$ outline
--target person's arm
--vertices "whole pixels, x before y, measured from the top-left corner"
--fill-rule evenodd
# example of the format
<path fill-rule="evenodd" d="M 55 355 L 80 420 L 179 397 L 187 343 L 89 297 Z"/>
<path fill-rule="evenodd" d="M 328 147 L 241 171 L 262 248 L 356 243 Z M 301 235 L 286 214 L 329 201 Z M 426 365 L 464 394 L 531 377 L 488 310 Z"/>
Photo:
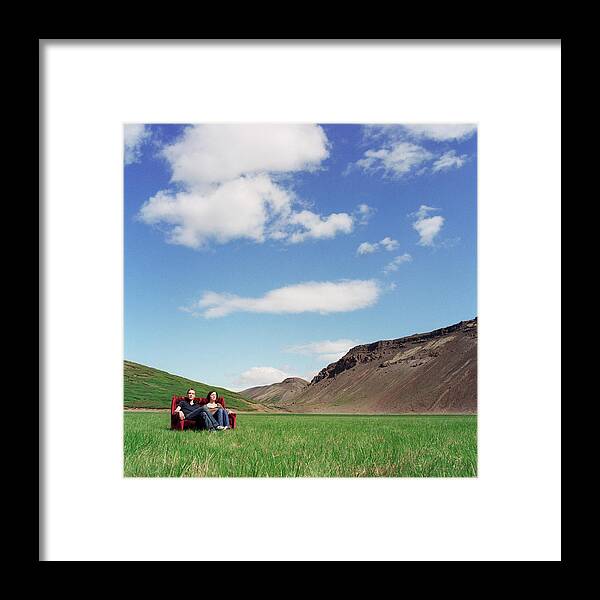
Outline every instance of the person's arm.
<path fill-rule="evenodd" d="M 175 410 L 174 412 L 177 414 L 178 412 L 180 420 L 184 420 L 185 418 L 185 416 L 179 405 L 178 405 Z"/>

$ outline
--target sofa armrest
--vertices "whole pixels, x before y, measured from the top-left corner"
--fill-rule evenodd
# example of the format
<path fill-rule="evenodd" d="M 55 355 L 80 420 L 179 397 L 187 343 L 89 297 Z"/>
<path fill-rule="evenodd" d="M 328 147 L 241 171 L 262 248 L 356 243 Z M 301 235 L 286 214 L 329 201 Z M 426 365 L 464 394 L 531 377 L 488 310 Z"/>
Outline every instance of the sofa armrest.
<path fill-rule="evenodd" d="M 233 411 L 229 413 L 229 418 L 230 426 L 233 430 L 236 426 L 236 422 L 237 414 Z"/>

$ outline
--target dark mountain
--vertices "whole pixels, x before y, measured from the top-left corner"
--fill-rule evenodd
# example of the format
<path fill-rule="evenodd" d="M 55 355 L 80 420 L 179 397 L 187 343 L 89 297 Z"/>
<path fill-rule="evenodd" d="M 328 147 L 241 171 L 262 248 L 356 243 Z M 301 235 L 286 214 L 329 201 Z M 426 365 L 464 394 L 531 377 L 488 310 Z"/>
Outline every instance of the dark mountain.
<path fill-rule="evenodd" d="M 250 397 L 247 390 L 240 394 L 265 403 L 265 395 L 270 395 L 269 403 L 272 407 L 295 412 L 357 413 L 475 413 L 477 409 L 477 318 L 432 331 L 396 339 L 380 341 L 354 347 L 345 356 L 321 370 L 307 386 L 286 384 L 287 394 L 278 395 L 274 390 L 281 389 L 285 382 L 263 387 L 262 396 L 255 392 Z"/>
<path fill-rule="evenodd" d="M 294 377 L 286 379 L 279 383 L 249 388 L 238 393 L 239 394 L 256 402 L 266 405 L 287 403 L 306 389 L 309 384 L 306 380 L 299 378 Z"/>

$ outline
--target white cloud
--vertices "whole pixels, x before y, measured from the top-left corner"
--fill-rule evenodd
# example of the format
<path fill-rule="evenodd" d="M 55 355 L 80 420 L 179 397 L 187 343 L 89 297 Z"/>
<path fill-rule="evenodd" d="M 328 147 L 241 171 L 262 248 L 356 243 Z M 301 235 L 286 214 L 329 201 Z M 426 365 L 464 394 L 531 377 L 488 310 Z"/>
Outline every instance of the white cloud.
<path fill-rule="evenodd" d="M 403 129 L 401 125 L 395 124 L 367 124 L 362 127 L 363 142 L 367 143 L 378 140 L 385 139 L 392 141 L 397 141 L 403 138 Z"/>
<path fill-rule="evenodd" d="M 419 210 L 411 215 L 409 216 L 414 216 L 418 219 L 422 219 L 426 218 L 429 214 L 430 212 L 434 212 L 438 210 L 437 208 L 428 206 L 426 205 L 420 205 Z"/>
<path fill-rule="evenodd" d="M 359 245 L 359 246 L 357 250 L 357 254 L 360 255 L 368 254 L 376 252 L 378 248 L 378 243 L 372 244 L 368 242 L 364 242 Z"/>
<path fill-rule="evenodd" d="M 399 243 L 398 241 L 393 239 L 389 237 L 385 237 L 387 238 L 382 239 L 380 243 L 387 251 L 392 251 L 396 249 L 398 247 Z"/>
<path fill-rule="evenodd" d="M 268 176 L 261 175 L 254 177 L 243 177 L 226 183 L 205 193 L 196 190 L 176 192 L 160 191 L 140 208 L 139 217 L 145 224 L 154 224 L 163 223 L 171 227 L 166 240 L 172 243 L 198 248 L 211 242 L 223 244 L 234 239 L 243 238 L 250 239 L 256 242 L 263 242 L 269 231 L 273 227 L 273 238 L 278 227 L 291 213 L 292 198 L 288 192 L 275 184 Z"/>
<path fill-rule="evenodd" d="M 408 174 L 413 170 L 434 157 L 435 156 L 423 147 L 410 142 L 397 142 L 378 149 L 369 149 L 364 153 L 364 157 L 353 164 L 368 173 L 373 173 L 382 172 L 383 176 L 396 179 L 400 178 Z"/>
<path fill-rule="evenodd" d="M 431 246 L 435 237 L 441 229 L 444 223 L 445 217 L 439 216 L 432 217 L 420 220 L 413 224 L 413 226 L 420 236 L 419 245 L 426 246 Z"/>
<path fill-rule="evenodd" d="M 353 231 L 354 217 L 346 213 L 335 213 L 323 216 L 309 210 L 295 210 L 302 202 L 273 175 L 316 169 L 329 154 L 327 138 L 322 128 L 316 125 L 252 125 L 200 125 L 187 127 L 178 141 L 163 148 L 162 152 L 172 169 L 172 181 L 179 184 L 177 189 L 160 191 L 144 203 L 138 214 L 139 219 L 146 224 L 166 226 L 167 242 L 197 249 L 212 243 L 223 244 L 236 239 L 247 239 L 260 243 L 268 239 L 297 243 L 310 239 L 325 239 Z"/>
<path fill-rule="evenodd" d="M 434 173 L 440 172 L 453 168 L 460 168 L 467 161 L 467 155 L 458 155 L 454 149 L 441 154 L 430 147 L 432 142 L 438 143 L 459 142 L 471 137 L 478 130 L 475 124 L 420 124 L 398 125 L 367 125 L 363 127 L 363 141 L 374 146 L 365 152 L 362 159 L 348 165 L 345 175 L 357 167 L 368 173 L 380 172 L 385 177 L 397 179 L 410 175 L 420 176 L 429 172 Z M 419 144 L 423 141 L 429 142 L 428 149 Z"/>
<path fill-rule="evenodd" d="M 409 253 L 405 253 L 402 255 L 396 256 L 392 261 L 385 266 L 383 270 L 385 274 L 392 272 L 397 271 L 402 264 L 412 261 L 412 257 Z"/>
<path fill-rule="evenodd" d="M 235 385 L 240 386 L 239 390 L 246 389 L 252 387 L 279 383 L 285 379 L 291 377 L 297 377 L 279 369 L 267 366 L 259 366 L 257 367 L 253 367 L 243 372 L 235 380 Z"/>
<path fill-rule="evenodd" d="M 163 149 L 163 154 L 173 168 L 172 180 L 189 185 L 224 182 L 246 175 L 260 173 L 285 173 L 316 169 L 329 155 L 327 136 L 320 126 L 311 124 L 208 124 L 187 127 L 179 140 Z"/>
<path fill-rule="evenodd" d="M 364 203 L 358 205 L 356 212 L 358 216 L 358 221 L 360 225 L 366 225 L 370 219 L 377 210 Z"/>
<path fill-rule="evenodd" d="M 445 221 L 444 217 L 437 215 L 439 216 L 428 217 L 429 213 L 438 209 L 425 205 L 421 205 L 419 209 L 414 215 L 417 219 L 413 224 L 413 228 L 417 231 L 420 237 L 418 244 L 422 246 L 432 246 L 434 239 L 440 231 Z"/>
<path fill-rule="evenodd" d="M 386 237 L 379 242 L 373 243 L 365 242 L 361 243 L 357 249 L 357 254 L 361 255 L 373 253 L 377 251 L 382 247 L 386 250 L 390 252 L 398 248 L 399 242 L 389 237 Z"/>
<path fill-rule="evenodd" d="M 339 339 L 337 340 L 323 340 L 301 345 L 293 346 L 286 348 L 286 352 L 315 356 L 318 360 L 330 362 L 334 362 L 338 360 L 348 352 L 353 347 L 361 343 L 351 339 Z"/>
<path fill-rule="evenodd" d="M 446 170 L 453 168 L 458 168 L 462 167 L 465 163 L 467 159 L 467 155 L 465 154 L 458 156 L 455 150 L 450 150 L 439 157 L 433 164 L 432 168 L 432 172 L 436 172 Z"/>
<path fill-rule="evenodd" d="M 125 164 L 132 164 L 140 161 L 143 144 L 147 142 L 151 135 L 151 131 L 150 128 L 142 124 L 128 124 L 124 126 Z"/>
<path fill-rule="evenodd" d="M 446 141 L 459 141 L 467 138 L 471 136 L 477 131 L 477 124 L 411 124 L 409 125 L 403 125 L 404 129 L 412 136 L 418 138 L 424 138 L 439 142 Z"/>
<path fill-rule="evenodd" d="M 333 213 L 326 217 L 322 217 L 308 210 L 303 210 L 290 216 L 287 222 L 291 225 L 299 225 L 303 230 L 292 233 L 289 239 L 290 243 L 298 243 L 310 238 L 316 239 L 333 238 L 338 232 L 347 233 L 351 232 L 353 228 L 353 218 L 349 215 L 345 213 Z"/>
<path fill-rule="evenodd" d="M 324 315 L 339 312 L 347 312 L 369 307 L 376 303 L 381 293 L 378 283 L 373 280 L 344 280 L 337 282 L 308 282 L 275 289 L 258 298 L 241 297 L 231 294 L 208 291 L 203 294 L 200 300 L 188 307 L 181 308 L 195 316 L 201 315 L 205 318 L 219 318 L 237 312 L 280 314 L 292 314 L 308 312 L 316 312 Z"/>

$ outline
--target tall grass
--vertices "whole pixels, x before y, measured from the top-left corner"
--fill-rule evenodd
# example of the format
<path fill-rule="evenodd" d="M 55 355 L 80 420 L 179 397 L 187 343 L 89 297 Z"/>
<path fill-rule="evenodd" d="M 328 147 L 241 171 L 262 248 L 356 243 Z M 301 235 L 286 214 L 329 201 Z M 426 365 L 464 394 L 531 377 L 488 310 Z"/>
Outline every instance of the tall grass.
<path fill-rule="evenodd" d="M 476 416 L 346 416 L 304 415 L 244 415 L 239 417 L 239 427 L 235 430 L 221 432 L 191 431 L 169 431 L 169 414 L 125 413 L 124 460 L 125 476 L 140 477 L 472 477 L 477 475 Z"/>

